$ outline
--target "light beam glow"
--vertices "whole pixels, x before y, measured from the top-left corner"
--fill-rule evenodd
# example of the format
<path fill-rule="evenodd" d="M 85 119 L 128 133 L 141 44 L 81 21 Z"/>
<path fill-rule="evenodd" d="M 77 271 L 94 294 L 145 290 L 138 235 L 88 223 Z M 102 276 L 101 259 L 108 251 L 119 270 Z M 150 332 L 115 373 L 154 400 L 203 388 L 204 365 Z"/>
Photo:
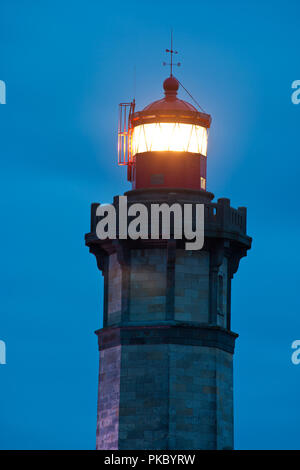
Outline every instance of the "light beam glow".
<path fill-rule="evenodd" d="M 133 128 L 132 138 L 131 143 L 132 155 L 143 152 L 160 151 L 171 151 L 197 153 L 207 156 L 207 129 L 201 126 L 192 124 L 178 123 L 150 123 L 137 126 Z"/>

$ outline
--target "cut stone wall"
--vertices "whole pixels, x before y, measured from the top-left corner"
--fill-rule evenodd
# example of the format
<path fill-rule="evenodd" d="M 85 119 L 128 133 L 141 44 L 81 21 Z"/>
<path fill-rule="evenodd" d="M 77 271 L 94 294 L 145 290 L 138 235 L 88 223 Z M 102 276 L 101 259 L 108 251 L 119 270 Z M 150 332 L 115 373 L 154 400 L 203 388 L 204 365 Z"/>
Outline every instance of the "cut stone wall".
<path fill-rule="evenodd" d="M 121 307 L 122 285 L 122 274 L 121 267 L 119 263 L 117 257 L 116 253 L 109 256 L 108 277 L 108 291 L 107 314 L 107 325 L 109 326 L 117 324 L 121 321 Z"/>
<path fill-rule="evenodd" d="M 194 251 L 176 250 L 175 280 L 175 319 L 182 321 L 208 322 L 209 316 L 209 253 L 204 251 Z"/>
<path fill-rule="evenodd" d="M 152 321 L 165 319 L 166 305 L 166 249 L 148 249 L 142 250 L 134 248 L 131 252 L 130 281 L 130 321 Z"/>
<path fill-rule="evenodd" d="M 233 429 L 234 424 L 233 421 L 233 355 L 227 352 L 220 350 L 216 350 L 216 360 L 217 366 L 216 370 L 217 404 L 217 428 L 216 432 L 217 436 L 217 444 L 219 449 L 232 449 L 234 444 Z"/>
<path fill-rule="evenodd" d="M 173 344 L 153 345 L 123 345 L 121 356 L 120 400 L 119 435 L 119 449 L 181 449 L 185 450 L 198 449 L 214 449 L 233 448 L 233 426 L 232 365 L 232 354 L 215 348 Z"/>
<path fill-rule="evenodd" d="M 170 345 L 170 419 L 169 448 L 174 449 L 220 449 L 233 447 L 233 423 L 227 420 L 232 418 L 233 408 L 232 385 L 232 354 L 214 348 L 177 345 Z M 226 433 L 222 432 L 226 428 Z"/>
<path fill-rule="evenodd" d="M 168 319 L 166 310 L 167 300 L 167 250 L 162 248 L 155 249 L 132 249 L 129 272 L 129 321 L 136 322 L 162 321 Z M 187 251 L 183 249 L 176 249 L 173 286 L 174 304 L 174 320 L 188 322 L 209 323 L 209 312 L 210 254 L 205 251 Z M 109 256 L 108 275 L 107 327 L 121 324 L 122 290 L 122 268 L 119 264 L 116 253 Z M 217 295 L 217 303 L 216 321 L 219 326 L 226 327 L 227 319 L 228 259 L 224 257 L 218 272 L 216 295 Z"/>
<path fill-rule="evenodd" d="M 118 449 L 119 433 L 119 417 L 120 395 L 120 372 L 121 346 L 118 346 L 100 351 L 99 379 L 98 394 L 97 424 L 96 445 L 96 449 Z"/>
<path fill-rule="evenodd" d="M 168 345 L 155 345 L 138 345 L 122 346 L 120 396 L 119 446 L 119 449 L 167 449 L 168 430 Z"/>

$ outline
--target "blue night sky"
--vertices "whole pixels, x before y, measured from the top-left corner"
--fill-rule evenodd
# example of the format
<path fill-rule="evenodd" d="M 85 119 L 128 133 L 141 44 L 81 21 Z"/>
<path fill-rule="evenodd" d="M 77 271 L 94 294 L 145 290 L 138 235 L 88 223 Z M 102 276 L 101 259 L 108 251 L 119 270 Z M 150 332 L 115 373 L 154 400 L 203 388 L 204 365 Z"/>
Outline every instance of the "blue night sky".
<path fill-rule="evenodd" d="M 217 2 L 176 1 L 128 2 L 74 1 L 6 1 L 1 2 L 0 33 L 0 77 L 7 85 L 7 104 L 0 107 L 1 197 L 1 299 L 0 338 L 7 344 L 7 365 L 0 365 L 0 449 L 94 449 L 95 443 L 98 360 L 97 339 L 93 331 L 101 326 L 103 279 L 84 243 L 84 233 L 89 231 L 90 202 L 110 202 L 114 196 L 129 189 L 124 170 L 116 165 L 116 135 L 119 102 L 131 100 L 134 90 L 134 67 L 136 71 L 136 100 L 138 109 L 162 96 L 162 82 L 169 72 L 162 65 L 172 25 L 182 67 L 175 71 L 179 79 L 213 118 L 208 151 L 208 189 L 218 197 L 229 197 L 234 207 L 246 205 L 248 209 L 248 232 L 253 238 L 253 248 L 242 261 L 232 287 L 233 330 L 239 333 L 235 357 L 235 447 L 239 449 L 300 449 L 299 429 L 300 413 L 299 399 L 300 367 L 291 363 L 291 342 L 300 338 L 299 295 L 299 142 L 300 106 L 291 103 L 292 82 L 300 78 L 299 45 L 300 1 Z M 182 90 L 180 97 L 189 100 Z"/>

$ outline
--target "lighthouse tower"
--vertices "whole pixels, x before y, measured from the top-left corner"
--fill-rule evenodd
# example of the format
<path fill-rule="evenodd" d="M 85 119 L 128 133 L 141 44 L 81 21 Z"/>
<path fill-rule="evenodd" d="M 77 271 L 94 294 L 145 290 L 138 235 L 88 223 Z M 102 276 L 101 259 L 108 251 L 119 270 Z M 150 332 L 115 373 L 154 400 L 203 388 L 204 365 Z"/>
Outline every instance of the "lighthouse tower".
<path fill-rule="evenodd" d="M 169 238 L 131 240 L 117 235 L 116 239 L 99 240 L 96 233 L 98 203 L 91 206 L 91 231 L 86 236 L 86 244 L 97 259 L 97 265 L 104 277 L 103 328 L 97 330 L 100 358 L 97 427 L 97 449 L 233 449 L 233 355 L 237 334 L 231 331 L 231 281 L 238 268 L 240 259 L 245 256 L 252 240 L 246 235 L 246 207 L 232 208 L 229 199 L 223 197 L 214 202 L 214 195 L 207 191 L 207 137 L 212 118 L 178 97 L 179 82 L 172 74 L 163 82 L 164 96 L 137 113 L 134 103 L 120 105 L 119 150 L 119 164 L 127 164 L 127 175 L 133 189 L 125 193 L 128 205 L 141 203 L 148 207 L 152 204 L 204 204 L 204 247 L 200 250 L 186 251 L 184 240 Z M 115 196 L 113 204 L 118 214 L 119 198 Z"/>

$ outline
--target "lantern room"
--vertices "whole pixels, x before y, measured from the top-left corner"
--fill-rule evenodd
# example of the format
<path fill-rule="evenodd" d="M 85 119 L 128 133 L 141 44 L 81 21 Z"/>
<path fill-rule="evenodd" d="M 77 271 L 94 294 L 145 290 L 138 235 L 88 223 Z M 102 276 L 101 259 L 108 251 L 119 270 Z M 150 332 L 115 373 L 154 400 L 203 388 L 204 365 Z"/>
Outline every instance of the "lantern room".
<path fill-rule="evenodd" d="M 132 183 L 133 189 L 164 188 L 175 188 L 199 190 L 206 190 L 206 167 L 208 130 L 211 123 L 211 116 L 199 111 L 191 104 L 178 98 L 177 94 L 179 87 L 179 81 L 172 75 L 163 82 L 165 97 L 150 104 L 141 111 L 135 111 L 135 103 L 121 103 L 120 108 L 118 141 L 119 164 L 128 164 L 128 178 Z"/>

